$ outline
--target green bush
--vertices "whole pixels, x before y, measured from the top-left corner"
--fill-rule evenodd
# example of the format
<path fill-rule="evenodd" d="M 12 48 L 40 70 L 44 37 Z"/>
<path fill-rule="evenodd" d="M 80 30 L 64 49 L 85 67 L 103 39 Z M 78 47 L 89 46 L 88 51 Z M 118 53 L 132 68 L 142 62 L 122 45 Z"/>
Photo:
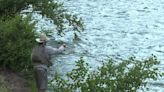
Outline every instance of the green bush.
<path fill-rule="evenodd" d="M 23 7 L 24 5 L 25 7 L 25 0 L 0 0 L 0 16 L 12 16 L 16 14 L 14 13 L 20 12 Z"/>
<path fill-rule="evenodd" d="M 2 67 L 4 69 L 9 69 L 17 71 L 27 71 L 30 67 L 31 69 L 32 62 L 31 64 L 30 56 L 33 46 L 34 48 L 35 33 L 33 29 L 34 29 L 34 24 L 29 24 L 28 18 L 22 19 L 22 17 L 18 15 L 15 16 L 9 20 L 3 21 L 4 20 L 0 20 L 0 67 Z"/>
<path fill-rule="evenodd" d="M 138 89 L 146 85 L 146 79 L 151 79 L 155 80 L 160 76 L 162 76 L 157 67 L 157 66 L 159 63 L 156 58 L 157 57 L 153 56 L 149 58 L 144 60 L 137 60 L 133 57 L 128 59 L 129 60 L 123 60 L 121 63 L 117 64 L 111 59 L 105 63 L 95 71 L 89 72 L 89 68 L 87 63 L 85 63 L 83 59 L 80 59 L 80 60 L 76 62 L 76 67 L 71 72 L 67 74 L 67 78 L 65 79 L 64 79 L 57 74 L 55 74 L 54 79 L 52 79 L 49 83 L 54 92 L 76 92 L 76 90 L 80 90 L 80 92 L 136 92 L 137 90 Z"/>

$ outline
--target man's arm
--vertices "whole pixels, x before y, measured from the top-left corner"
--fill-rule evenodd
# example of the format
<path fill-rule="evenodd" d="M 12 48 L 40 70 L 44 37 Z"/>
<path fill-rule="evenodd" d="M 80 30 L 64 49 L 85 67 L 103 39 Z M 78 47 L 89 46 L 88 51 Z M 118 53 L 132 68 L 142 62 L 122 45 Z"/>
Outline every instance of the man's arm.
<path fill-rule="evenodd" d="M 54 54 L 58 54 L 62 53 L 65 49 L 66 45 L 64 45 L 66 44 L 62 45 L 58 48 L 54 48 L 50 46 L 46 46 L 47 51 L 50 55 Z"/>

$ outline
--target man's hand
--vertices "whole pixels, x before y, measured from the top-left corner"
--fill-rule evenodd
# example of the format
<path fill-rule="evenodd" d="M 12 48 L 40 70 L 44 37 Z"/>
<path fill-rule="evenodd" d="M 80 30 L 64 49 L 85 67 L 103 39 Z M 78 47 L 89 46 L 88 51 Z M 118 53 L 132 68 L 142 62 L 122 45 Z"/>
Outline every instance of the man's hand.
<path fill-rule="evenodd" d="M 57 49 L 64 51 L 66 47 L 66 45 L 64 44 L 62 45 Z"/>
<path fill-rule="evenodd" d="M 66 44 L 61 45 L 65 48 L 66 48 Z"/>

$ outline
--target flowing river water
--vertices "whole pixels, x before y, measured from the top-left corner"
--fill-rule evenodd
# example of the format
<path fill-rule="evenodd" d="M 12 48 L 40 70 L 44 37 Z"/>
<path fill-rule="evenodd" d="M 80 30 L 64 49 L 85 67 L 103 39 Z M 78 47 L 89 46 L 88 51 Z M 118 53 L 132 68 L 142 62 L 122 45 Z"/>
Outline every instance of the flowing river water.
<path fill-rule="evenodd" d="M 59 0 L 64 2 L 64 6 L 74 13 L 83 18 L 85 26 L 85 31 L 78 35 L 81 40 L 77 41 L 71 41 L 72 33 L 68 33 L 63 37 L 54 36 L 56 41 L 64 41 L 68 46 L 68 47 L 64 55 L 60 55 L 53 59 L 54 63 L 52 71 L 56 71 L 61 73 L 61 75 L 66 73 L 71 70 L 74 66 L 76 61 L 82 56 L 93 68 L 102 65 L 99 62 L 109 57 L 112 58 L 116 58 L 117 60 L 126 59 L 130 56 L 135 56 L 140 59 L 146 58 L 152 54 L 156 55 L 161 62 L 160 66 L 159 66 L 162 71 L 164 71 L 164 61 L 163 63 L 164 57 L 164 0 Z M 156 81 L 150 81 L 149 84 L 150 90 L 147 92 L 164 92 L 164 78 L 161 78 Z M 52 43 L 55 45 L 57 42 Z M 139 92 L 143 92 L 140 89 Z"/>

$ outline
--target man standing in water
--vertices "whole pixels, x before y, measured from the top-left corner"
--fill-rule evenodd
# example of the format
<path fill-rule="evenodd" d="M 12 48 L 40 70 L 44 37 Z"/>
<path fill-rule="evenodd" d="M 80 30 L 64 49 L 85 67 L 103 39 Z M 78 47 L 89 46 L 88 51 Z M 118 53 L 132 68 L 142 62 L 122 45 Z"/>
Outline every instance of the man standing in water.
<path fill-rule="evenodd" d="M 46 46 L 47 41 L 49 40 L 45 34 L 40 34 L 40 37 L 36 39 L 36 41 L 38 44 L 35 48 L 34 46 L 31 56 L 31 58 L 34 65 L 35 76 L 37 88 L 38 88 L 38 92 L 45 92 L 47 88 L 48 83 L 47 74 L 48 67 L 52 65 L 51 58 L 52 55 L 57 53 L 61 53 L 63 50 L 64 52 L 64 50 L 66 46 L 65 44 L 60 46 L 59 48 L 54 48 L 50 46 Z"/>

